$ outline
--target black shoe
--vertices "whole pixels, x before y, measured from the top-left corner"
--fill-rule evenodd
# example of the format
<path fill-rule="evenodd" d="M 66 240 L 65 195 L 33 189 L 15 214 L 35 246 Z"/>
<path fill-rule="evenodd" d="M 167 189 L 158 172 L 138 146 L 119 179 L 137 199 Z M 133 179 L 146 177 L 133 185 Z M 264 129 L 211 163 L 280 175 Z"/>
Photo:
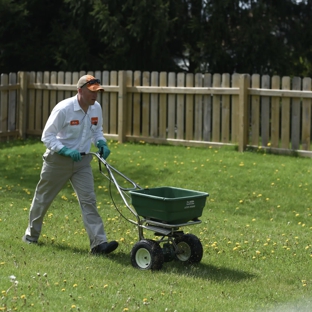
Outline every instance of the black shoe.
<path fill-rule="evenodd" d="M 108 243 L 108 242 L 103 243 L 91 249 L 91 253 L 97 255 L 109 254 L 110 253 L 114 251 L 118 246 L 118 242 L 114 241 L 112 241 Z"/>
<path fill-rule="evenodd" d="M 29 244 L 37 244 L 38 242 L 34 240 L 29 240 L 25 234 L 22 238 L 22 241 Z"/>

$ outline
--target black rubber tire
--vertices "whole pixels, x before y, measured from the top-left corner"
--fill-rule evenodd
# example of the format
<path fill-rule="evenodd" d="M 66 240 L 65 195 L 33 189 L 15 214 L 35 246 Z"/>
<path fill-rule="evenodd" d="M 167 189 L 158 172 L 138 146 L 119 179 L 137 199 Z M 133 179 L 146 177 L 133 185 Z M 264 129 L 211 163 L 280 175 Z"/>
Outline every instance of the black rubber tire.
<path fill-rule="evenodd" d="M 191 234 L 185 234 L 181 236 L 176 238 L 174 242 L 177 246 L 176 254 L 176 258 L 182 262 L 189 263 L 199 263 L 201 260 L 203 256 L 203 249 L 202 245 L 200 241 L 195 235 Z"/>
<path fill-rule="evenodd" d="M 131 262 L 133 267 L 137 268 L 141 270 L 160 270 L 164 262 L 164 257 L 161 246 L 155 241 L 149 239 L 145 239 L 140 241 L 135 244 L 131 251 Z"/>

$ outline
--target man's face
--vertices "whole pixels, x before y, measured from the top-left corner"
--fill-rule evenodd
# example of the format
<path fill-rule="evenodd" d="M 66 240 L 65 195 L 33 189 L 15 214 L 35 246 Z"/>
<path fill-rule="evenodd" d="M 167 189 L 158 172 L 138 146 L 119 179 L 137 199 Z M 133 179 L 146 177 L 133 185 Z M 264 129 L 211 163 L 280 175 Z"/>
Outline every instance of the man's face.
<path fill-rule="evenodd" d="M 80 98 L 83 103 L 87 105 L 94 105 L 95 102 L 97 98 L 97 95 L 99 91 L 92 91 L 87 88 L 87 86 L 83 86 L 85 87 L 80 88 L 78 92 L 79 92 Z"/>

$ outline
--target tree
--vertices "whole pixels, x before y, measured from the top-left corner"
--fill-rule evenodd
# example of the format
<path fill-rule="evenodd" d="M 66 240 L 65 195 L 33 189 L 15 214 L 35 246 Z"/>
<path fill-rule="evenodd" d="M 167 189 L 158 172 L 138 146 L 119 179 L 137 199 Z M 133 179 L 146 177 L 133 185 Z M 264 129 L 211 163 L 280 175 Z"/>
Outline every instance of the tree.
<path fill-rule="evenodd" d="M 229 72 L 308 76 L 312 74 L 312 44 L 310 39 L 312 35 L 312 0 L 298 1 L 292 0 L 103 0 L 0 0 L 0 72 L 9 72 L 23 70 L 33 71 L 54 70 L 58 71 L 103 70 L 177 71 L 221 73 Z"/>

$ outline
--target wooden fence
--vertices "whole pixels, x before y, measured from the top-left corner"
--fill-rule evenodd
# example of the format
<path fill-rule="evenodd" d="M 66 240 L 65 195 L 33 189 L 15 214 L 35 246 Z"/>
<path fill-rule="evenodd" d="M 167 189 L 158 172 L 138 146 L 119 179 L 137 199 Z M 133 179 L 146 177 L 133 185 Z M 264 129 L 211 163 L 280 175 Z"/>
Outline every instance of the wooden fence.
<path fill-rule="evenodd" d="M 103 128 L 105 138 L 121 141 L 143 141 L 161 144 L 175 144 L 193 146 L 206 146 L 237 145 L 239 151 L 244 151 L 247 147 L 268 149 L 278 153 L 297 153 L 303 156 L 312 157 L 310 149 L 311 141 L 311 78 L 287 77 L 238 74 L 203 74 L 126 71 L 98 71 L 89 73 L 100 79 L 105 91 L 97 97 L 102 106 L 104 123 Z M 59 101 L 76 94 L 76 84 L 80 76 L 87 72 L 19 72 L 1 75 L 0 92 L 0 139 L 5 140 L 19 137 L 40 136 L 46 121 L 52 109 Z"/>

